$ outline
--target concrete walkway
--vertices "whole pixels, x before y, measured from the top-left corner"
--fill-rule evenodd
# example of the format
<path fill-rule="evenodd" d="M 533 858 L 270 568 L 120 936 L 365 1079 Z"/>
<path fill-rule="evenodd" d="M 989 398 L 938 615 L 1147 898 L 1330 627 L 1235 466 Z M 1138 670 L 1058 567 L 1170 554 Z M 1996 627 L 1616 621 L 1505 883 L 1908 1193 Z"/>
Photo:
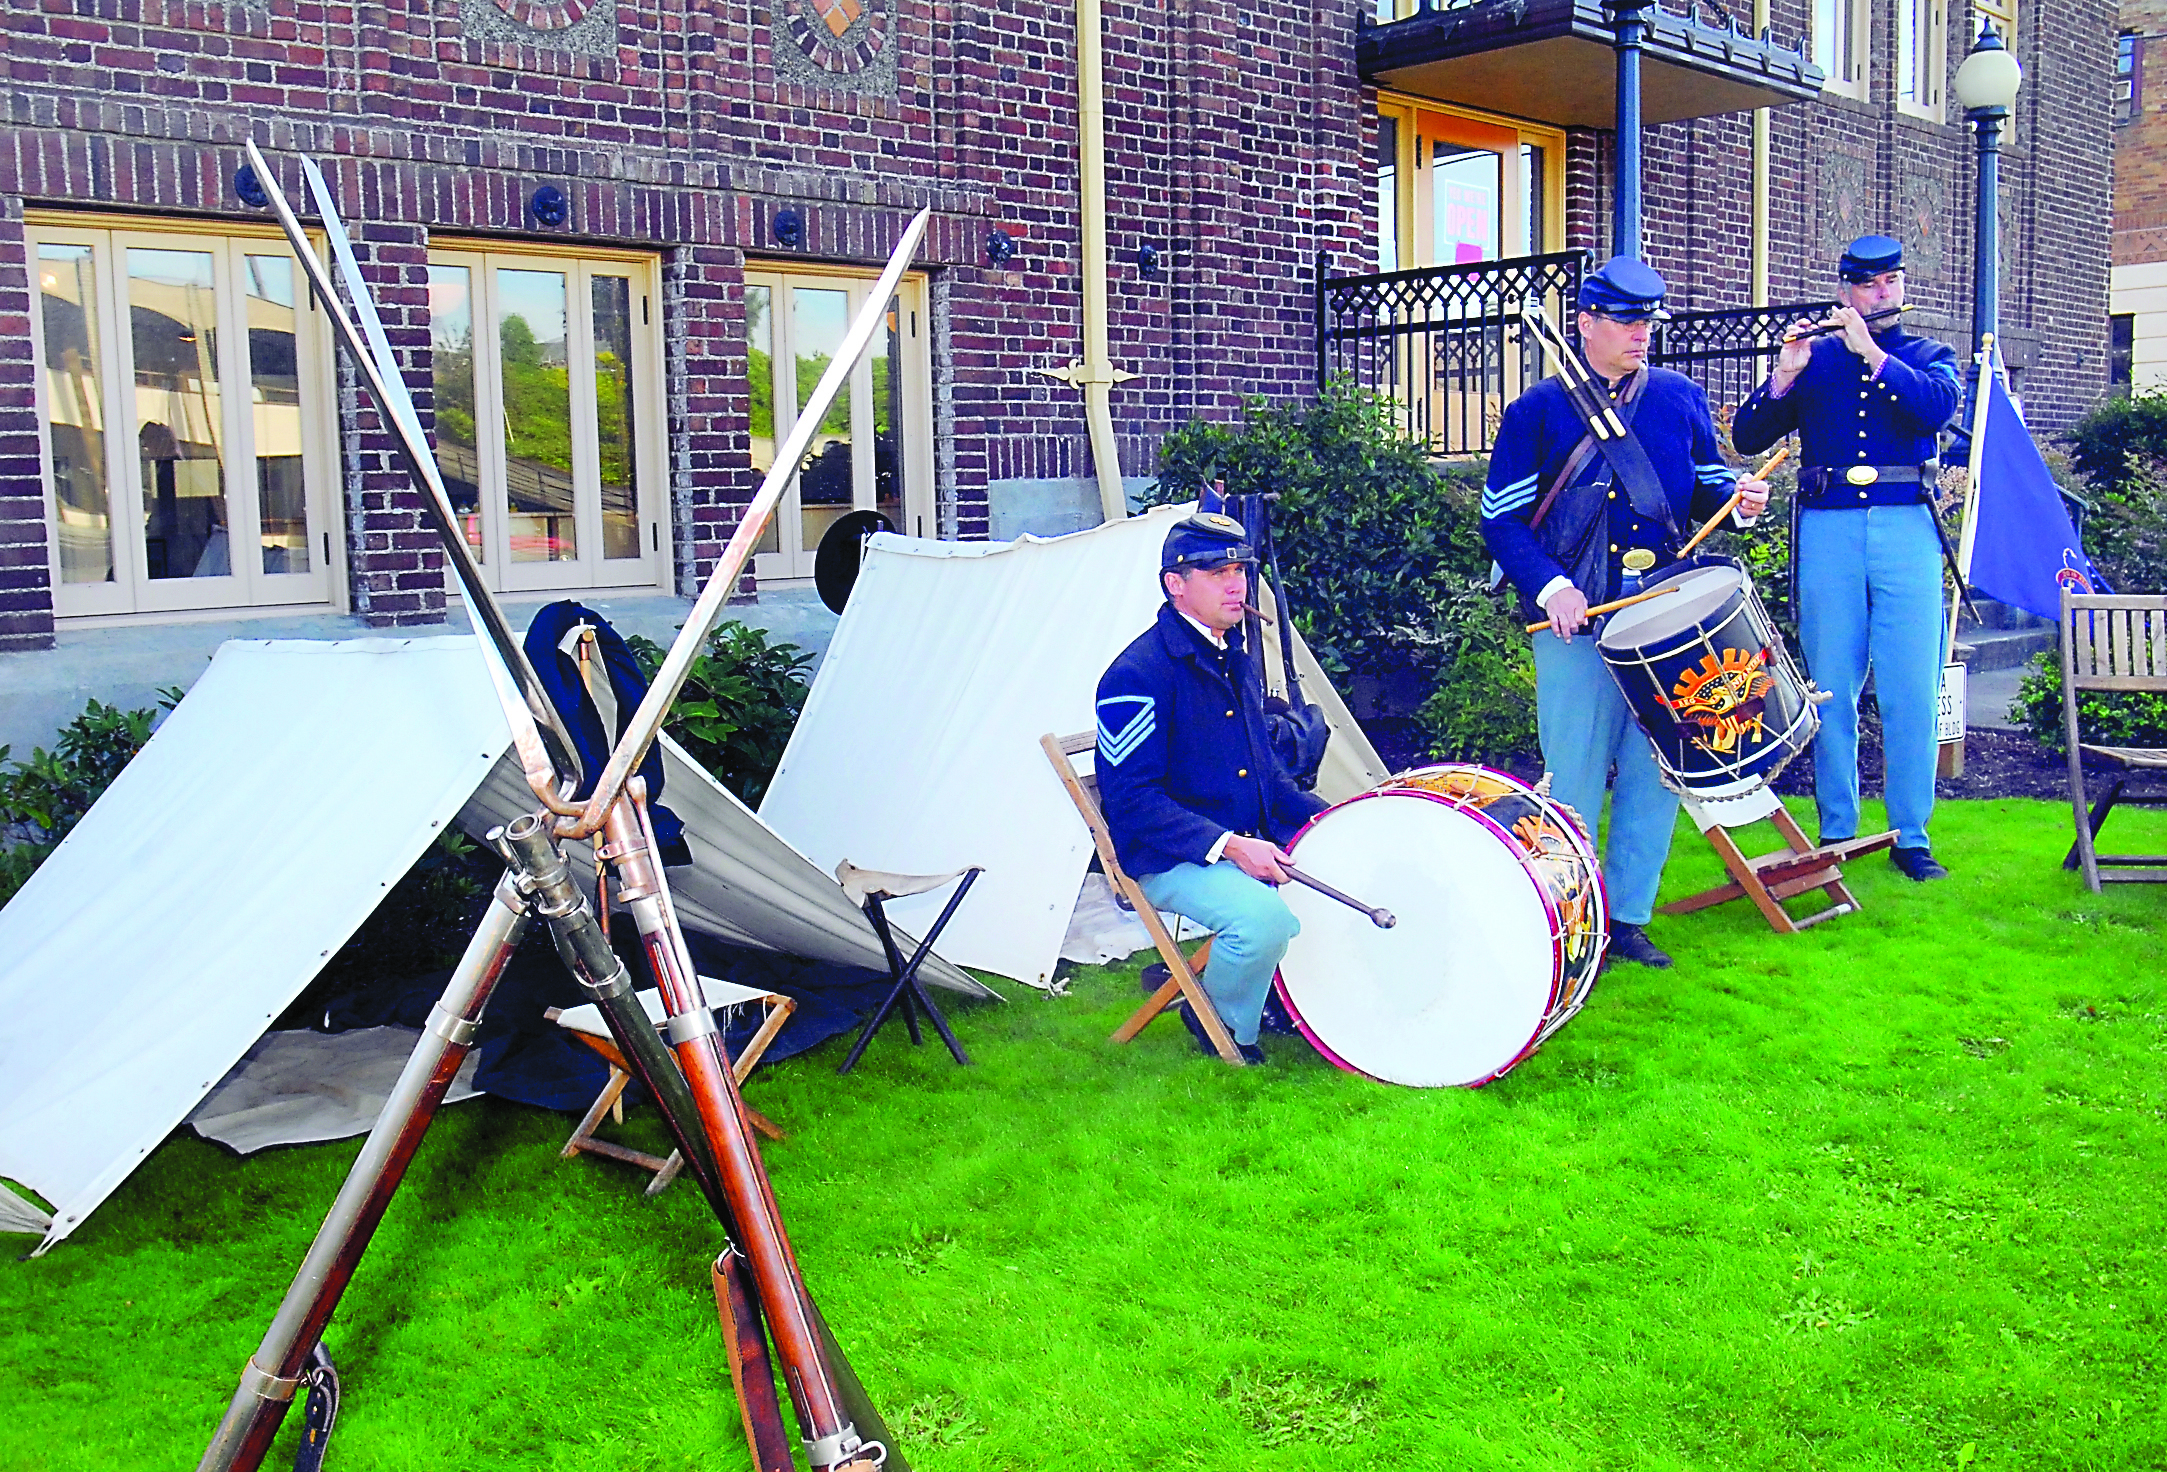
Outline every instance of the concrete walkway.
<path fill-rule="evenodd" d="M 359 618 L 331 613 L 94 628 L 62 628 L 52 650 L 0 654 L 0 744 L 12 747 L 12 759 L 26 758 L 34 746 L 51 746 L 56 733 L 94 698 L 122 709 L 153 708 L 163 687 L 189 688 L 227 640 L 411 638 L 470 632 L 465 606 L 455 603 L 446 622 L 393 629 L 370 628 Z M 766 630 L 773 643 L 792 643 L 823 657 L 837 622 L 809 585 L 764 589 L 753 602 L 727 608 L 723 616 Z M 631 595 L 598 595 L 580 599 L 625 635 L 639 634 L 667 647 L 691 610 L 690 599 L 648 592 Z M 508 621 L 522 634 L 535 613 L 558 595 L 530 595 L 503 603 Z"/>

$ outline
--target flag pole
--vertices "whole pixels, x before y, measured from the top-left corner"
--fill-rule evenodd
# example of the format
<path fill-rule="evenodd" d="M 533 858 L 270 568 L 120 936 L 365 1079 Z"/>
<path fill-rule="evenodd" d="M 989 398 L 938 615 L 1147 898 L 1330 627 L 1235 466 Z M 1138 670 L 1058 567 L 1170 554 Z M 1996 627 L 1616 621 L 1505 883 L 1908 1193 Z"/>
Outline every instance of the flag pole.
<path fill-rule="evenodd" d="M 1983 334 L 1978 384 L 1970 433 L 1969 461 L 1963 514 L 1960 521 L 1959 544 L 1957 559 L 1957 586 L 1953 593 L 1945 629 L 1945 664 L 1953 658 L 1958 614 L 1970 576 L 1977 530 L 1977 518 L 1984 425 L 1989 394 L 1988 375 L 1997 372 L 1995 334 Z"/>

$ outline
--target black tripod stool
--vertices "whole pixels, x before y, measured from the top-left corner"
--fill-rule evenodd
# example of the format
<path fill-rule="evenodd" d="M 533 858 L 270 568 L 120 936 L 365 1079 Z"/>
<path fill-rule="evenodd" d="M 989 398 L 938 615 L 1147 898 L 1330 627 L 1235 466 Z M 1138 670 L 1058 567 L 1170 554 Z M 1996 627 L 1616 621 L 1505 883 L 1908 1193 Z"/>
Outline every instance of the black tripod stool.
<path fill-rule="evenodd" d="M 916 1011 L 922 1008 L 928 1021 L 939 1034 L 958 1064 L 967 1065 L 970 1060 L 916 975 L 936 941 L 983 868 L 976 866 L 940 875 L 901 875 L 860 868 L 845 860 L 837 865 L 836 878 L 847 896 L 864 910 L 880 939 L 889 963 L 891 987 L 876 1012 L 861 1032 L 837 1073 L 846 1074 L 854 1068 L 872 1039 L 899 1005 L 914 1045 L 923 1044 Z M 959 878 L 961 882 L 906 964 L 897 945 L 884 910 L 885 901 L 930 892 Z"/>

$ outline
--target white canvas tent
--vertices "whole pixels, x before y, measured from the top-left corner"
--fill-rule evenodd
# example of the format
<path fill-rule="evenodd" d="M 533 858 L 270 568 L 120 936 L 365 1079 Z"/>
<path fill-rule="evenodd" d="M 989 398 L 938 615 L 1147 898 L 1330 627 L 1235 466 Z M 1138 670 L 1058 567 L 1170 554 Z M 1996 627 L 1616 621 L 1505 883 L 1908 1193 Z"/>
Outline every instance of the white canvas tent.
<path fill-rule="evenodd" d="M 1049 985 L 1092 846 L 1087 831 L 1037 743 L 1043 734 L 1067 735 L 1093 728 L 1096 682 L 1111 659 L 1152 622 L 1159 604 L 1158 554 L 1171 520 L 1192 508 L 1168 508 L 1066 537 L 995 544 L 948 543 L 884 534 L 872 537 L 853 592 L 759 816 L 824 869 L 841 860 L 902 872 L 943 872 L 975 863 L 987 869 L 940 939 L 950 960 L 1043 987 Z M 1304 696 L 1325 706 L 1334 731 L 1318 790 L 1333 801 L 1351 796 L 1386 776 L 1382 763 L 1305 649 L 1296 649 Z M 891 903 L 888 912 L 909 927 L 930 924 L 947 895 L 937 893 Z"/>
<path fill-rule="evenodd" d="M 496 773 L 509 740 L 474 638 L 466 636 L 336 643 L 230 641 L 153 739 L 0 915 L 0 1173 L 50 1201 L 52 1216 L 0 1187 L 0 1230 L 41 1232 L 40 1253 L 71 1234 L 251 1046 L 444 828 L 462 814 L 483 829 L 533 805 L 517 778 Z M 853 965 L 884 965 L 869 924 L 832 883 L 700 772 L 673 754 L 664 795 L 693 828 L 699 870 L 672 870 L 686 922 L 738 942 Z M 944 963 L 926 978 L 985 995 L 969 976 Z"/>

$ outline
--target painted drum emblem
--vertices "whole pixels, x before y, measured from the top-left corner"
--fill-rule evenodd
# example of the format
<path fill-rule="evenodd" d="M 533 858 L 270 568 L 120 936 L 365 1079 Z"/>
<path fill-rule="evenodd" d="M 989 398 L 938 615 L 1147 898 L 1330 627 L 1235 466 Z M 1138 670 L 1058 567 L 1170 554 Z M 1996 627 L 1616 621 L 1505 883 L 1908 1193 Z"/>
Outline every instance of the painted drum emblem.
<path fill-rule="evenodd" d="M 1693 744 L 1713 753 L 1735 753 L 1748 733 L 1756 743 L 1765 740 L 1764 702 L 1773 682 L 1766 669 L 1769 652 L 1723 649 L 1720 665 L 1714 655 L 1705 655 L 1699 665 L 1682 671 L 1669 696 L 1669 704 L 1682 720 L 1698 724 L 1703 731 L 1693 737 Z"/>

